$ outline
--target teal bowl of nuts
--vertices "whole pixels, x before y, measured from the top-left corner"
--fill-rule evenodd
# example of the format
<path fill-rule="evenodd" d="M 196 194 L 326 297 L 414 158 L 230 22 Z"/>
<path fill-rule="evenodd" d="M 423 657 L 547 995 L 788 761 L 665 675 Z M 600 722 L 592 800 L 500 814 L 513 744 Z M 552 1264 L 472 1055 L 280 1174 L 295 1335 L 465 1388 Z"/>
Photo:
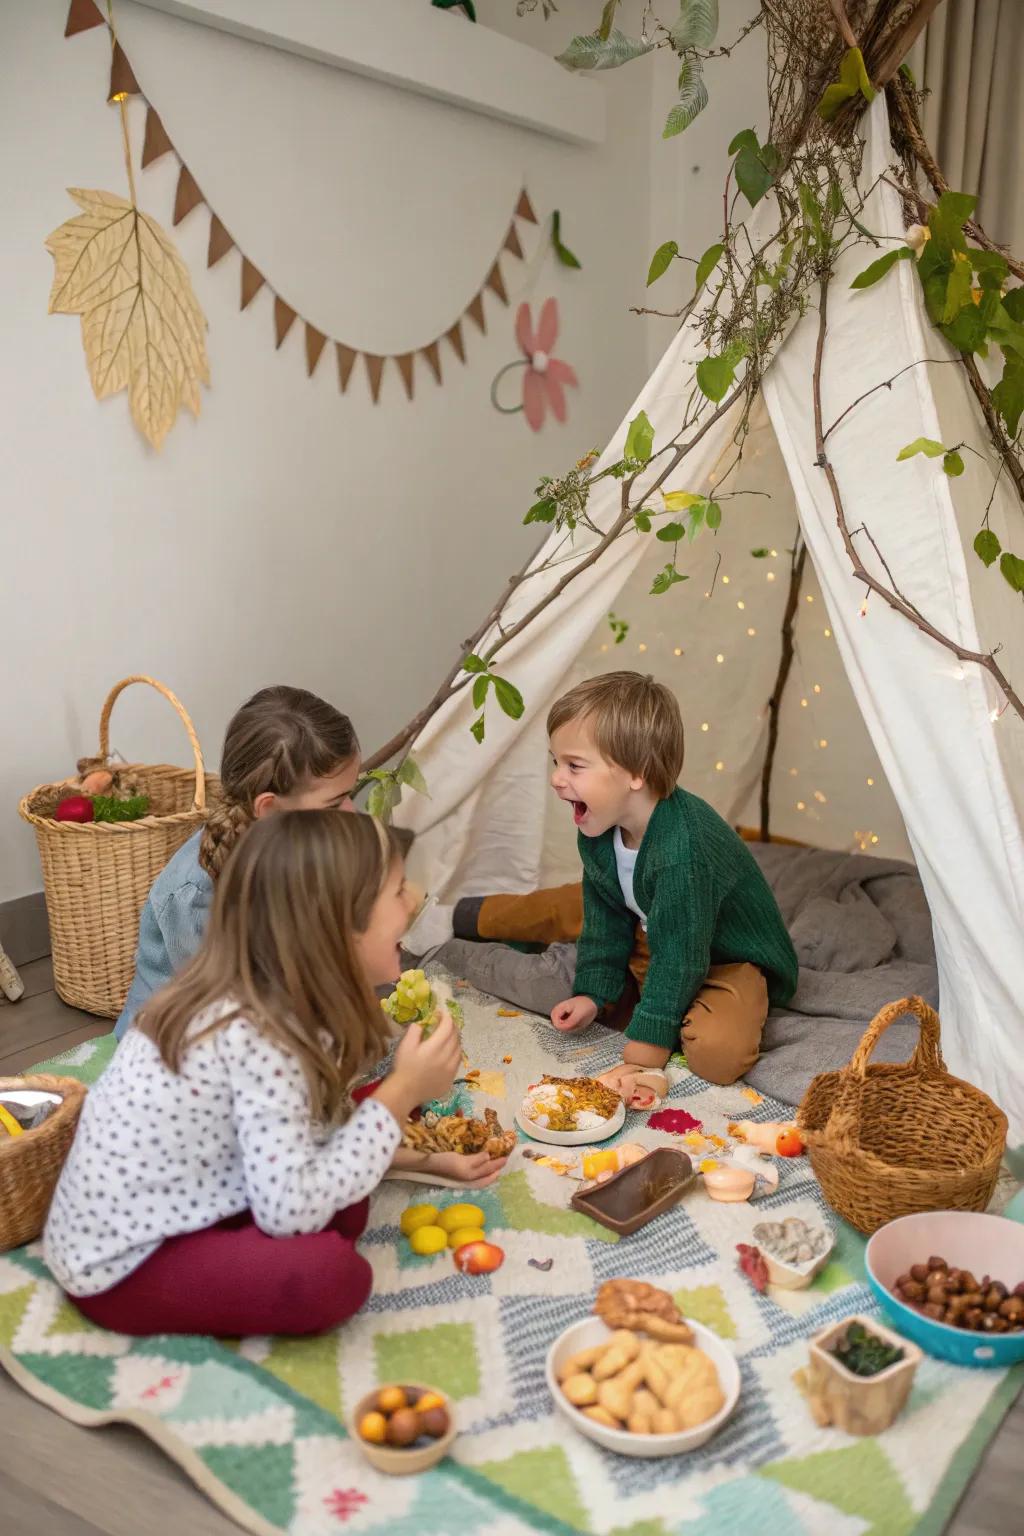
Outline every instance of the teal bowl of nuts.
<path fill-rule="evenodd" d="M 1024 1360 L 1024 1226 L 1020 1219 L 963 1211 L 924 1212 L 902 1217 L 877 1230 L 867 1245 L 865 1260 L 870 1289 L 898 1331 L 933 1356 L 964 1366 L 1005 1367 Z"/>

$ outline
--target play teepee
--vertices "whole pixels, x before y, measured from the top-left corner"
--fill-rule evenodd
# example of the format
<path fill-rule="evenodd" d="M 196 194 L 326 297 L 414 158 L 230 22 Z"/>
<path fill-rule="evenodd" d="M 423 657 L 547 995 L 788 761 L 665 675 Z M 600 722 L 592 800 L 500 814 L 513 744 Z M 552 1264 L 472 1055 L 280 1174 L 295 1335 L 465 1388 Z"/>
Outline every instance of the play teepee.
<path fill-rule="evenodd" d="M 991 1092 L 1011 1118 L 1011 1145 L 1024 1141 L 1024 838 L 1024 721 L 1016 688 L 1024 687 L 1024 642 L 1016 567 L 989 558 L 1022 543 L 1018 467 L 999 463 L 990 392 L 973 388 L 986 369 L 937 309 L 906 226 L 927 216 L 939 253 L 952 222 L 950 270 L 966 264 L 966 305 L 1017 317 L 998 256 L 995 302 L 965 202 L 929 209 L 892 168 L 907 135 L 892 130 L 885 93 L 855 118 L 847 95 L 847 132 L 803 114 L 801 138 L 742 236 L 767 279 L 745 312 L 746 278 L 730 273 L 710 321 L 711 294 L 689 314 L 601 459 L 546 490 L 552 532 L 413 730 L 391 746 L 411 746 L 431 793 L 402 803 L 398 818 L 416 830 L 419 871 L 440 894 L 529 889 L 576 872 L 571 832 L 549 793 L 543 722 L 550 700 L 583 675 L 625 665 L 656 674 L 677 689 L 688 732 L 684 782 L 732 820 L 817 844 L 914 857 L 932 911 L 946 1053 L 953 1070 Z M 775 323 L 790 272 L 803 262 L 803 285 L 766 360 L 759 352 L 761 302 Z M 878 280 L 856 279 L 885 256 Z M 514 687 L 498 705 L 496 675 Z M 719 321 L 731 298 L 736 325 Z"/>

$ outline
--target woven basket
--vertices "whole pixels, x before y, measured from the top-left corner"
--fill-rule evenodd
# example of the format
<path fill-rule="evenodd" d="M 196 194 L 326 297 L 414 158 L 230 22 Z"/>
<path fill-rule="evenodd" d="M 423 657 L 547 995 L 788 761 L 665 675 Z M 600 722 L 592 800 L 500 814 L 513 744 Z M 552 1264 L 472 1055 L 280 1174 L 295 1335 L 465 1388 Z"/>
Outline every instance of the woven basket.
<path fill-rule="evenodd" d="M 59 1175 L 72 1141 L 87 1091 L 77 1079 L 46 1075 L 12 1078 L 0 1078 L 0 1090 L 30 1090 L 59 1094 L 63 1101 L 38 1127 L 15 1137 L 0 1132 L 0 1253 L 36 1239 L 42 1232 Z"/>
<path fill-rule="evenodd" d="M 202 753 L 193 724 L 179 700 L 165 687 L 148 676 L 132 676 L 118 683 L 106 699 L 99 723 L 99 757 L 108 756 L 110 715 L 117 697 L 132 683 L 146 683 L 169 700 L 186 727 L 195 767 L 131 764 L 124 770 L 150 799 L 151 813 L 136 821 L 116 823 L 57 822 L 50 815 L 62 785 L 40 785 L 19 804 L 19 814 L 34 826 L 42 865 L 56 989 L 64 1002 L 100 1017 L 115 1018 L 120 1014 L 133 976 L 140 912 L 154 879 L 178 848 L 203 824 L 207 793 L 217 790 L 217 777 L 204 774 Z"/>
<path fill-rule="evenodd" d="M 946 1072 L 940 1048 L 938 1015 L 918 996 L 887 1005 L 871 1022 L 848 1066 L 813 1079 L 796 1116 L 815 1172 L 827 1200 L 842 1217 L 867 1235 L 899 1216 L 927 1210 L 985 1210 L 995 1185 L 1007 1134 L 1007 1118 L 983 1092 Z M 919 1041 L 909 1062 L 868 1065 L 874 1047 L 890 1023 L 908 1013 L 916 1015 L 921 1025 Z"/>

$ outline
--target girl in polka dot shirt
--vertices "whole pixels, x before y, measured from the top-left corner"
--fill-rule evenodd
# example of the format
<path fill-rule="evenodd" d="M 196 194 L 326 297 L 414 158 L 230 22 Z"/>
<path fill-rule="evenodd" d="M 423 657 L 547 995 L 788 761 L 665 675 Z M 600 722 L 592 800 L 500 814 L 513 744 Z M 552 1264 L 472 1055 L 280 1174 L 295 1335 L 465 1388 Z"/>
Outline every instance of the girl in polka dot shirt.
<path fill-rule="evenodd" d="M 368 1197 L 399 1154 L 404 1124 L 417 1105 L 449 1093 L 462 1057 L 458 1033 L 448 1016 L 425 1041 L 417 1025 L 404 1032 L 386 1077 L 355 1107 L 350 1084 L 387 1055 L 390 1027 L 372 989 L 393 981 L 400 968 L 399 943 L 410 918 L 400 834 L 367 816 L 306 809 L 286 812 L 252 825 L 218 880 L 206 935 L 193 960 L 148 1002 L 89 1096 L 53 1201 L 44 1237 L 45 1261 L 78 1307 L 93 1322 L 124 1333 L 303 1334 L 331 1329 L 360 1309 L 370 1293 L 372 1273 L 355 1244 L 367 1221 Z M 500 1162 L 472 1172 L 496 1177 Z"/>

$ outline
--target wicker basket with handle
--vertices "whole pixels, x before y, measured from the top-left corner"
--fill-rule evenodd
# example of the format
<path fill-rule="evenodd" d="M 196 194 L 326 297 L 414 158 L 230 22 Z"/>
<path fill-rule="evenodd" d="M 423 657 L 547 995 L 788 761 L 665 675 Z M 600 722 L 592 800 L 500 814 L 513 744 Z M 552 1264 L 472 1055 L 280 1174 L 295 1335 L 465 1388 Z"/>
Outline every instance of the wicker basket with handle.
<path fill-rule="evenodd" d="M 35 1128 L 15 1137 L 0 1131 L 0 1253 L 36 1239 L 42 1231 L 60 1172 L 73 1139 L 87 1090 L 83 1084 L 73 1078 L 45 1075 L 0 1079 L 0 1090 L 30 1090 L 60 1095 L 62 1103 Z"/>
<path fill-rule="evenodd" d="M 139 820 L 114 823 L 57 822 L 51 815 L 62 785 L 40 785 L 21 801 L 18 811 L 35 829 L 42 866 L 56 989 L 65 1002 L 98 1016 L 117 1018 L 132 980 L 140 913 L 153 881 L 172 855 L 202 825 L 208 792 L 216 791 L 217 777 L 205 774 L 199 741 L 188 713 L 172 691 L 150 677 L 139 675 L 123 679 L 110 692 L 102 709 L 99 732 L 99 757 L 106 759 L 110 744 L 110 718 L 115 701 L 128 686 L 142 682 L 154 688 L 170 702 L 185 725 L 195 765 L 188 769 L 167 765 L 128 764 L 125 768 L 150 801 L 150 813 Z"/>
<path fill-rule="evenodd" d="M 796 1115 L 815 1173 L 830 1204 L 850 1223 L 868 1235 L 896 1217 L 921 1211 L 947 1209 L 983 1211 L 992 1196 L 1005 1143 L 1008 1119 L 985 1093 L 947 1072 L 940 1049 L 940 1024 L 936 1012 L 919 996 L 888 1004 L 871 1022 L 848 1066 L 813 1079 Z M 873 1049 L 888 1025 L 910 1012 L 920 1021 L 920 1039 L 909 1061 L 899 1064 L 869 1064 Z"/>

